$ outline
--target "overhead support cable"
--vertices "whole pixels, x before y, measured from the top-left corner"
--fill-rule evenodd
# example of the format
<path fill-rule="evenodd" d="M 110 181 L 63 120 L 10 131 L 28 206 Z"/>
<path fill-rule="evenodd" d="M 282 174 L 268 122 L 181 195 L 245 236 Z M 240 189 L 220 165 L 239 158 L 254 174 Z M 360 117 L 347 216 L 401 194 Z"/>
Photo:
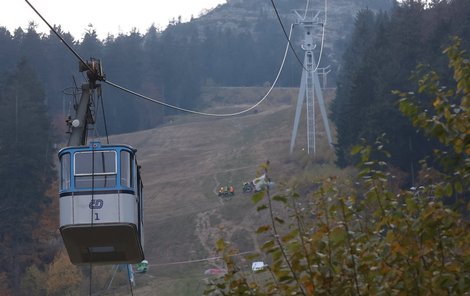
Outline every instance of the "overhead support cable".
<path fill-rule="evenodd" d="M 89 71 L 95 73 L 95 72 L 86 62 L 63 38 L 55 29 L 54 27 L 50 25 L 47 21 L 36 9 L 28 0 L 25 0 L 26 2 L 34 11 L 44 22 L 51 30 L 72 53 L 79 59 L 81 63 L 87 67 Z M 101 81 L 102 77 L 100 77 Z"/>
<path fill-rule="evenodd" d="M 243 114 L 252 110 L 262 103 L 269 95 L 277 83 L 286 61 L 287 54 L 289 50 L 289 46 L 290 42 L 288 42 L 286 47 L 282 61 L 275 79 L 266 94 L 256 103 L 250 107 L 246 109 L 237 112 L 231 113 L 210 113 L 197 111 L 184 108 L 163 102 L 164 101 L 154 99 L 136 92 L 128 89 L 119 85 L 108 80 L 104 80 L 105 83 L 111 86 L 135 96 L 160 105 L 176 110 L 192 114 L 205 116 L 216 117 L 230 117 L 239 115 Z M 292 34 L 293 26 L 292 24 L 290 30 L 288 37 L 288 40 L 290 40 Z"/>
<path fill-rule="evenodd" d="M 292 50 L 298 62 L 301 66 L 303 68 L 306 70 L 305 66 L 297 54 L 290 40 L 291 33 L 288 35 L 286 31 L 283 23 L 281 19 L 276 6 L 274 2 L 274 0 L 271 0 L 271 3 L 273 7 L 284 34 L 288 42 L 288 44 Z M 291 27 L 291 32 L 292 30 L 292 25 Z"/>
<path fill-rule="evenodd" d="M 288 36 L 283 25 L 281 21 L 281 23 L 288 42 L 285 51 L 284 56 L 275 79 L 267 92 L 257 103 L 246 109 L 232 113 L 210 113 L 197 111 L 180 107 L 157 100 L 141 94 L 132 90 L 126 88 L 106 79 L 103 75 L 95 70 L 75 51 L 72 48 L 61 36 L 34 7 L 28 0 L 25 0 L 27 3 L 64 44 L 79 60 L 91 73 L 96 75 L 96 79 L 102 81 L 107 84 L 118 89 L 143 99 L 175 110 L 192 114 L 213 117 L 230 117 L 240 115 L 249 112 L 265 101 L 277 83 L 284 66 L 286 59 L 289 47 L 293 50 L 298 59 L 299 59 L 294 50 L 290 41 L 292 33 L 293 26 L 292 24 Z M 277 14 L 277 9 L 275 7 L 276 12 Z M 274 6 L 275 8 L 274 2 L 272 2 Z"/>
<path fill-rule="evenodd" d="M 199 259 L 190 260 L 174 262 L 163 263 L 155 264 L 150 264 L 147 266 L 152 267 L 168 266 L 175 265 L 181 265 L 195 263 L 207 261 L 222 259 L 225 257 L 223 256 L 218 256 L 214 257 L 211 257 Z M 255 251 L 248 251 L 244 252 L 228 255 L 228 257 L 234 257 L 243 255 L 248 254 L 253 254 L 258 253 Z"/>

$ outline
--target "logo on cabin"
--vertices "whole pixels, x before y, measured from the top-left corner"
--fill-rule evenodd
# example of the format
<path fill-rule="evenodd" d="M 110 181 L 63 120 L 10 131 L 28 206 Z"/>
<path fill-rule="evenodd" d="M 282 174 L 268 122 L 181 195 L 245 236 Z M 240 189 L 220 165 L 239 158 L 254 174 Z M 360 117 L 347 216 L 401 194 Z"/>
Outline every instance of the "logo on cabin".
<path fill-rule="evenodd" d="M 90 201 L 89 206 L 90 209 L 100 209 L 102 208 L 104 203 L 102 199 L 92 199 L 94 200 Z"/>

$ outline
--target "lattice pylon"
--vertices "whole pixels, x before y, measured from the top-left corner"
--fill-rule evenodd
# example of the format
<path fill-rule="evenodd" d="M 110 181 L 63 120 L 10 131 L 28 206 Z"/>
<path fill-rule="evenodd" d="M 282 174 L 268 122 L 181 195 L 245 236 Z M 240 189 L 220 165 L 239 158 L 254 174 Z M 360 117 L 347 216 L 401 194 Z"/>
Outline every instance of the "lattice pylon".
<path fill-rule="evenodd" d="M 302 26 L 304 30 L 304 42 L 302 47 L 305 51 L 300 87 L 298 96 L 290 147 L 290 153 L 293 152 L 304 101 L 306 102 L 307 109 L 306 113 L 307 123 L 307 153 L 313 152 L 314 156 L 316 153 L 316 134 L 317 130 L 316 123 L 315 112 L 316 100 L 319 107 L 328 141 L 329 144 L 332 148 L 332 140 L 324 99 L 318 73 L 318 66 L 316 63 L 313 51 L 315 47 L 313 40 L 313 25 L 320 23 L 318 20 L 318 12 L 314 18 L 309 19 L 303 18 L 297 13 L 299 20 L 298 24 Z"/>

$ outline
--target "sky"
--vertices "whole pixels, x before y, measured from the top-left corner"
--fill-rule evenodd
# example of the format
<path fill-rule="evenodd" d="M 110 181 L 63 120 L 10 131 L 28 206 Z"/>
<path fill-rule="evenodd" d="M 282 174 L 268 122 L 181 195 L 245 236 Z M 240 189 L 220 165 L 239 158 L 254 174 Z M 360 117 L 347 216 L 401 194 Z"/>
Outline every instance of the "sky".
<path fill-rule="evenodd" d="M 144 34 L 153 23 L 158 28 L 165 29 L 171 19 L 176 19 L 181 16 L 183 22 L 189 21 L 192 16 L 197 17 L 204 11 L 215 7 L 220 4 L 224 4 L 227 0 L 107 0 L 28 0 L 51 25 L 60 25 L 63 31 L 71 33 L 75 39 L 81 39 L 91 23 L 96 31 L 99 39 L 105 39 L 110 33 L 116 36 L 120 33 L 126 34 L 134 28 Z M 12 34 L 17 27 L 25 29 L 32 20 L 38 25 L 36 31 L 49 33 L 47 25 L 41 20 L 24 0 L 0 0 L 0 27 L 6 27 Z"/>

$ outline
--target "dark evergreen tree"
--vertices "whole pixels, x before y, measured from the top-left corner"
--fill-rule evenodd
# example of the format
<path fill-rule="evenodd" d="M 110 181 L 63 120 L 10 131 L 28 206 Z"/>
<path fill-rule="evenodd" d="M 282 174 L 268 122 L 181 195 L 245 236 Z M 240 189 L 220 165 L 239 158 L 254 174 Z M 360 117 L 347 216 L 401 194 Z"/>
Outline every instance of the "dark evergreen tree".
<path fill-rule="evenodd" d="M 363 97 L 362 92 L 370 92 L 372 89 L 368 87 L 370 85 L 368 81 L 372 74 L 368 68 L 370 65 L 363 66 L 366 53 L 370 46 L 370 40 L 374 38 L 374 29 L 375 17 L 373 12 L 369 10 L 364 10 L 358 13 L 355 22 L 355 28 L 351 38 L 351 41 L 344 54 L 342 66 L 338 81 L 336 98 L 333 102 L 332 109 L 332 118 L 336 125 L 337 129 L 337 146 L 336 144 L 337 161 L 340 166 L 344 166 L 350 163 L 348 159 L 349 151 L 353 145 L 357 144 L 359 133 L 359 128 L 355 129 L 355 125 L 359 125 L 365 120 L 356 110 L 361 107 L 361 103 L 353 100 L 354 95 L 360 99 Z"/>
<path fill-rule="evenodd" d="M 21 273 L 29 264 L 30 257 L 24 254 L 33 254 L 32 233 L 39 213 L 38 209 L 48 201 L 45 196 L 45 192 L 55 175 L 52 168 L 54 153 L 51 147 L 53 135 L 47 115 L 44 103 L 44 91 L 30 65 L 23 60 L 15 72 L 0 81 L 0 103 L 2 107 L 0 111 L 0 125 L 2 129 L 0 136 L 0 185 L 2 189 L 0 193 L 0 208 L 2 219 L 0 227 L 0 269 L 8 272 L 13 287 L 18 287 Z"/>
<path fill-rule="evenodd" d="M 264 10 L 260 15 L 258 20 L 255 24 L 255 30 L 256 34 L 252 37 L 254 41 L 252 45 L 253 56 L 256 61 L 252 76 L 251 85 L 262 85 L 266 82 L 272 83 L 278 70 L 283 57 L 285 46 L 287 42 L 286 38 L 275 15 Z M 284 20 L 286 30 L 289 34 L 289 21 Z M 301 62 L 303 59 L 303 52 L 298 51 Z M 301 73 L 301 67 L 298 63 L 297 66 L 298 72 Z M 297 64 L 298 60 L 291 59 Z M 295 38 L 291 38 L 293 43 Z"/>
<path fill-rule="evenodd" d="M 18 46 L 10 32 L 4 27 L 0 27 L 0 67 L 1 71 L 0 72 L 4 72 L 8 69 L 14 69 L 15 63 L 18 59 L 18 54 L 17 50 Z"/>
<path fill-rule="evenodd" d="M 103 56 L 103 44 L 98 38 L 98 34 L 97 36 L 96 30 L 93 29 L 93 27 L 90 27 L 85 34 L 83 38 L 83 41 L 78 45 L 80 45 L 78 51 L 81 56 L 85 59 L 95 58 L 98 59 Z"/>
<path fill-rule="evenodd" d="M 41 36 L 36 30 L 37 24 L 30 22 L 26 32 L 20 29 L 16 30 L 14 36 L 15 41 L 17 42 L 19 47 L 17 49 L 19 53 L 20 58 L 26 58 L 34 69 L 40 69 L 46 66 L 44 58 L 44 50 L 42 46 L 42 41 Z"/>
<path fill-rule="evenodd" d="M 143 55 L 142 60 L 143 60 L 141 88 L 143 93 L 151 97 L 160 99 L 163 98 L 163 78 L 164 74 L 161 70 L 162 61 L 160 35 L 161 34 L 153 24 L 143 37 Z M 148 102 L 144 102 L 143 108 L 141 108 L 142 127 L 152 127 L 164 121 L 164 107 L 154 104 Z"/>
<path fill-rule="evenodd" d="M 387 148 L 393 156 L 390 163 L 404 170 L 410 172 L 418 166 L 417 162 L 430 152 L 437 144 L 431 143 L 421 135 L 417 134 L 409 122 L 397 110 L 397 98 L 391 91 L 402 88 L 411 88 L 411 84 L 416 82 L 409 80 L 418 64 L 429 64 L 438 69 L 443 69 L 442 73 L 448 72 L 441 58 L 435 58 L 440 50 L 448 45 L 448 37 L 452 32 L 448 12 L 451 7 L 460 1 L 456 0 L 450 3 L 435 1 L 428 9 L 423 1 L 406 1 L 394 8 L 390 17 L 385 13 L 374 15 L 369 11 L 359 12 L 350 44 L 344 56 L 341 73 L 339 77 L 337 95 L 333 103 L 333 119 L 337 126 L 337 147 L 338 164 L 344 166 L 353 163 L 349 153 L 352 146 L 359 142 L 360 138 L 364 138 L 371 143 L 384 132 L 390 142 Z M 422 106 L 429 106 L 429 98 L 420 96 Z M 441 78 L 443 83 L 452 80 L 449 76 Z"/>
<path fill-rule="evenodd" d="M 44 59 L 47 66 L 39 69 L 35 69 L 40 77 L 43 77 L 45 94 L 46 98 L 45 99 L 48 111 L 51 117 L 60 117 L 59 121 L 63 122 L 65 116 L 70 111 L 64 99 L 63 91 L 66 87 L 73 86 L 73 76 L 77 77 L 79 66 L 78 62 L 71 52 L 64 50 L 64 46 L 58 39 L 52 31 L 50 31 L 49 35 L 43 37 L 41 41 L 41 46 L 45 51 Z M 56 27 L 55 29 L 69 45 L 76 46 L 73 37 L 70 33 L 62 31 L 61 27 Z"/>
<path fill-rule="evenodd" d="M 127 88 L 140 92 L 143 64 L 142 35 L 135 30 L 128 35 L 121 34 L 111 41 L 109 39 L 105 46 L 102 61 L 104 61 L 103 68 L 108 80 Z M 137 98 L 121 91 L 105 85 L 104 91 L 103 95 L 105 99 L 109 122 L 110 130 L 111 133 L 118 133 L 134 131 L 140 128 L 139 104 L 140 102 Z"/>
<path fill-rule="evenodd" d="M 197 30 L 187 24 L 177 24 L 168 28 L 162 35 L 162 42 L 161 53 L 163 58 L 161 68 L 163 75 L 164 98 L 166 102 L 185 108 L 194 108 L 197 104 L 197 100 L 200 94 L 200 89 L 201 85 L 204 80 L 201 74 L 201 62 L 194 54 L 200 40 Z M 172 110 L 166 110 L 169 112 L 175 112 Z"/>

